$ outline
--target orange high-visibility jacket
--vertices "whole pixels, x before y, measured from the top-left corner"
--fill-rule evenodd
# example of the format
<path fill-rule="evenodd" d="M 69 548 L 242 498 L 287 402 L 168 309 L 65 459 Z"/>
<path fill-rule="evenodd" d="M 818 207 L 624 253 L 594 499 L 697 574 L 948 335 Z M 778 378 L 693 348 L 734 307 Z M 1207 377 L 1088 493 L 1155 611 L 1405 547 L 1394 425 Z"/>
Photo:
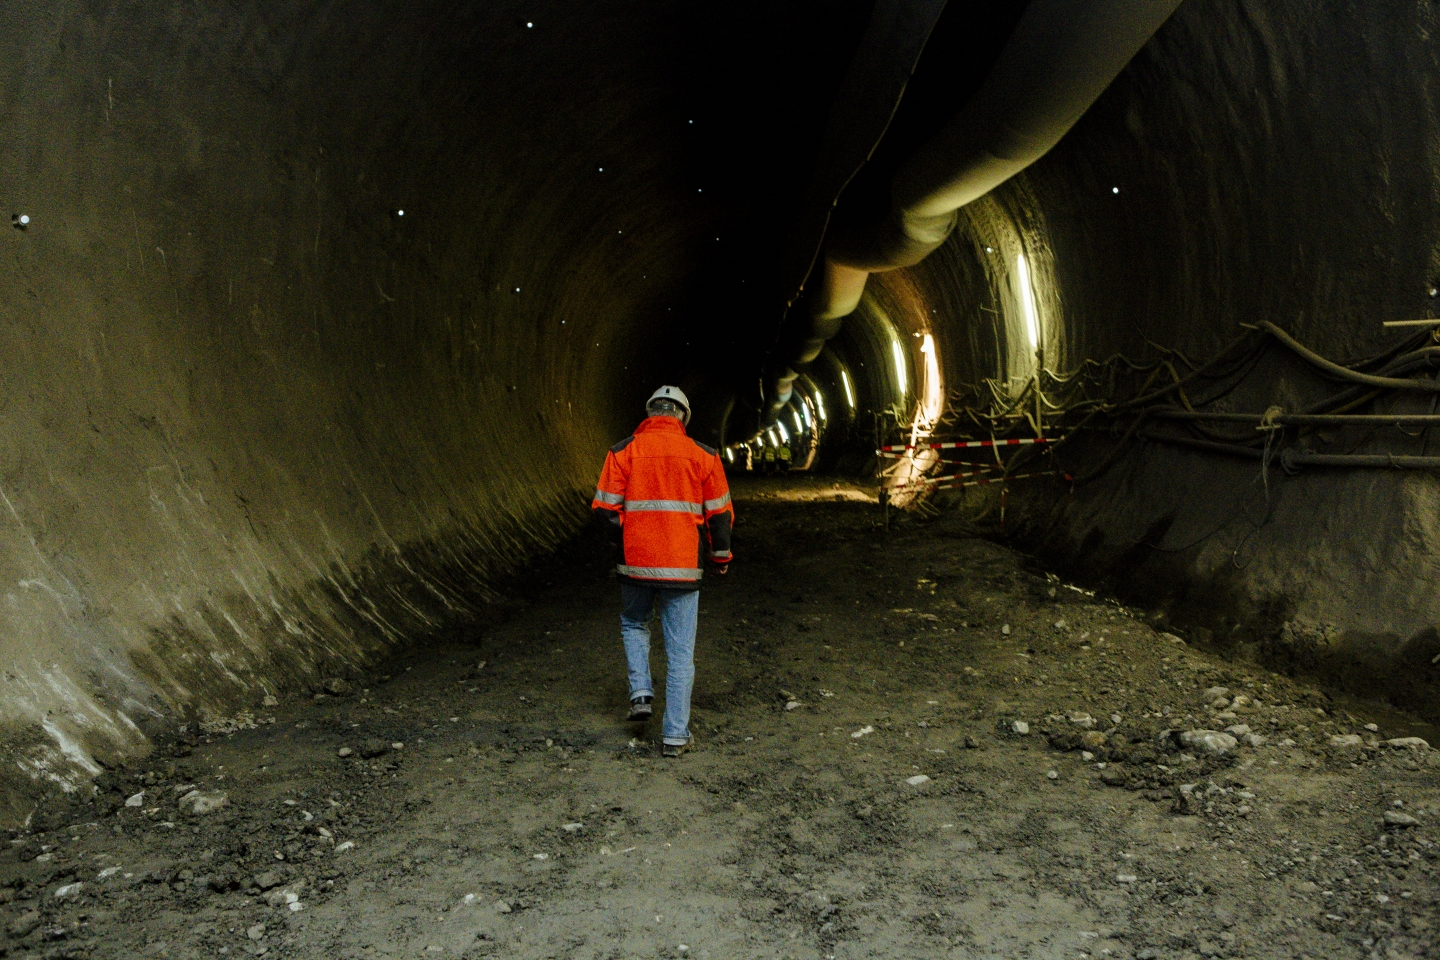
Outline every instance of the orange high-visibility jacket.
<path fill-rule="evenodd" d="M 731 561 L 731 530 L 734 516 L 730 493 L 718 451 L 689 438 L 679 418 L 658 416 L 645 419 L 631 436 L 609 449 L 591 506 L 594 515 L 621 533 L 623 560 L 616 570 L 623 580 L 643 585 L 682 589 L 698 588 L 704 559 L 721 566 Z M 706 531 L 708 550 L 702 552 L 701 527 Z"/>

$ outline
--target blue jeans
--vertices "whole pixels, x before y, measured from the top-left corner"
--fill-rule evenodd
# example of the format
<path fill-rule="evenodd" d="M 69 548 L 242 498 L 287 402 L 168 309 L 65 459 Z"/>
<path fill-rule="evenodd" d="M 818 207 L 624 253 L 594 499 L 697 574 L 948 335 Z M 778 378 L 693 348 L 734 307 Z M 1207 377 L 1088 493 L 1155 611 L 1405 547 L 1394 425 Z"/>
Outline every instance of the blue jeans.
<path fill-rule="evenodd" d="M 622 583 L 621 631 L 628 664 L 630 697 L 654 696 L 649 661 L 651 633 L 648 624 L 654 609 L 658 604 L 667 660 L 666 699 L 661 738 L 665 744 L 684 745 L 690 741 L 688 725 L 694 676 L 694 654 L 699 605 L 699 590 L 668 590 Z"/>

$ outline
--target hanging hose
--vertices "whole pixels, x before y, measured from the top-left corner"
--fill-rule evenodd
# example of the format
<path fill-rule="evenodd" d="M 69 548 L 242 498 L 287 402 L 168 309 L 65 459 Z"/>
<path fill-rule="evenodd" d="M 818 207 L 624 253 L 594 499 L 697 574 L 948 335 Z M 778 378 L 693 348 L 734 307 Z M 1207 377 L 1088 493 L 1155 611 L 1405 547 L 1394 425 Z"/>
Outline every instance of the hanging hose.
<path fill-rule="evenodd" d="M 1440 391 L 1440 381 L 1398 378 L 1362 373 L 1328 360 L 1301 344 L 1270 321 L 1261 321 L 1258 327 L 1274 337 L 1312 365 L 1336 378 L 1376 387 L 1405 390 Z M 1416 351 L 1421 354 L 1429 356 L 1428 351 Z"/>

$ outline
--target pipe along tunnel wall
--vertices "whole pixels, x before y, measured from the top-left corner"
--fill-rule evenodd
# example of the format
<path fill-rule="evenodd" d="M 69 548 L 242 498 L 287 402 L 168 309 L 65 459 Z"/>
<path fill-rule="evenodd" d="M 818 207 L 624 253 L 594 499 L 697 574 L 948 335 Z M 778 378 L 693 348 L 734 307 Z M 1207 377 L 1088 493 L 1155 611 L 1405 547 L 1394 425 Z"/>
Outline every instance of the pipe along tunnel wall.
<path fill-rule="evenodd" d="M 577 528 L 601 451 L 630 428 L 649 388 L 678 378 L 715 423 L 729 382 L 755 382 L 776 316 L 765 273 L 803 196 L 834 92 L 864 28 L 870 6 L 730 4 L 678 18 L 659 3 L 200 4 L 164 9 L 100 2 L 13 5 L 0 28 L 0 201 L 30 223 L 6 231 L 0 309 L 5 375 L 0 483 L 0 726 L 12 816 L 36 790 L 145 749 L 148 735 L 174 723 L 222 716 L 373 661 L 400 640 L 479 614 L 499 582 Z M 1188 0 L 1057 148 L 1027 171 L 965 209 L 951 239 L 920 265 L 873 277 L 865 302 L 812 371 L 836 406 L 838 365 L 854 371 L 860 406 L 850 436 L 866 443 L 866 411 L 889 404 L 877 310 L 906 332 L 933 331 L 951 386 L 997 375 L 1018 355 L 1010 264 L 1022 249 L 1032 262 L 1052 370 L 1157 342 L 1203 359 L 1232 338 L 1240 319 L 1272 319 L 1331 357 L 1365 352 L 1384 341 L 1379 320 L 1425 314 L 1436 265 L 1433 11 Z M 1254 465 L 1148 443 L 1128 450 L 1108 479 L 1059 498 L 1051 489 L 1015 487 L 1010 512 L 1031 546 L 1086 577 L 1188 616 L 1222 640 L 1272 645 L 1282 625 L 1338 669 L 1406 679 L 1406 703 L 1434 704 L 1436 487 L 1433 475 L 1350 471 L 1271 478 L 1274 508 L 1257 530 L 1241 514 L 1262 492 Z M 1317 391 L 1315 379 L 1276 355 L 1233 398 L 1242 410 Z"/>
<path fill-rule="evenodd" d="M 1240 324 L 1270 320 L 1325 356 L 1338 359 L 1373 354 L 1415 332 L 1385 329 L 1381 321 L 1436 316 L 1440 229 L 1434 198 L 1437 173 L 1435 92 L 1440 88 L 1433 9 L 1288 3 L 1259 7 L 1225 0 L 1187 0 L 1057 148 L 1021 175 L 962 211 L 958 229 L 935 255 L 911 269 L 873 275 L 861 310 L 832 346 L 858 376 L 872 408 L 890 403 L 895 391 L 884 355 L 852 328 L 890 324 L 905 344 L 913 378 L 921 360 L 912 332 L 934 331 L 948 387 L 1010 377 L 1016 393 L 1034 369 L 1015 275 L 1017 255 L 1026 255 L 1042 327 L 1047 369 L 1063 375 L 1116 354 L 1155 359 L 1161 346 L 1205 362 L 1246 331 Z M 1079 487 L 1045 480 L 1015 483 L 1008 492 L 1006 536 L 1077 579 L 1159 611 L 1168 628 L 1239 655 L 1316 672 L 1340 685 L 1387 697 L 1435 718 L 1440 700 L 1440 590 L 1440 485 L 1433 470 L 1294 468 L 1211 452 L 1153 440 L 1120 442 L 1132 419 L 1101 420 L 1055 453 L 1058 465 L 1080 476 L 1120 451 L 1112 466 Z M 1275 404 L 1294 414 L 1341 388 L 1271 339 L 1253 366 L 1211 409 L 1260 413 Z M 1286 445 L 1338 453 L 1424 455 L 1440 452 L 1428 438 L 1373 426 L 1285 435 Z M 1433 392 L 1385 394 L 1356 413 L 1434 413 Z M 942 495 L 945 505 L 996 518 L 1000 495 L 992 488 Z M 1150 434 L 1186 434 L 1155 421 Z"/>

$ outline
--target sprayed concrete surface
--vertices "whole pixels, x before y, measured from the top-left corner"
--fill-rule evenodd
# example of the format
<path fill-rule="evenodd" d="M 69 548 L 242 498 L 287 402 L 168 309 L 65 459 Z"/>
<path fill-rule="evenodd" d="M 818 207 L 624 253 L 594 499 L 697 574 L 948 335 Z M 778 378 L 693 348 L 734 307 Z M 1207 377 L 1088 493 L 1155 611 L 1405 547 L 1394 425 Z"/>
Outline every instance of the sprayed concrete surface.
<path fill-rule="evenodd" d="M 1074 590 L 952 519 L 879 530 L 877 509 L 850 490 L 813 486 L 801 497 L 741 482 L 734 575 L 703 593 L 692 751 L 677 761 L 658 757 L 654 730 L 627 726 L 615 587 L 596 548 L 580 543 L 560 555 L 511 616 L 415 646 L 371 676 L 334 677 L 324 698 L 293 700 L 185 735 L 152 762 L 106 773 L 97 796 L 75 807 L 46 807 L 12 840 L 0 872 L 8 957 L 655 957 L 1418 958 L 1432 955 L 1440 935 L 1440 761 L 1430 748 L 1401 738 L 1433 735 L 1413 717 L 1250 667 L 1222 662 L 1152 630 L 1137 613 Z"/>

